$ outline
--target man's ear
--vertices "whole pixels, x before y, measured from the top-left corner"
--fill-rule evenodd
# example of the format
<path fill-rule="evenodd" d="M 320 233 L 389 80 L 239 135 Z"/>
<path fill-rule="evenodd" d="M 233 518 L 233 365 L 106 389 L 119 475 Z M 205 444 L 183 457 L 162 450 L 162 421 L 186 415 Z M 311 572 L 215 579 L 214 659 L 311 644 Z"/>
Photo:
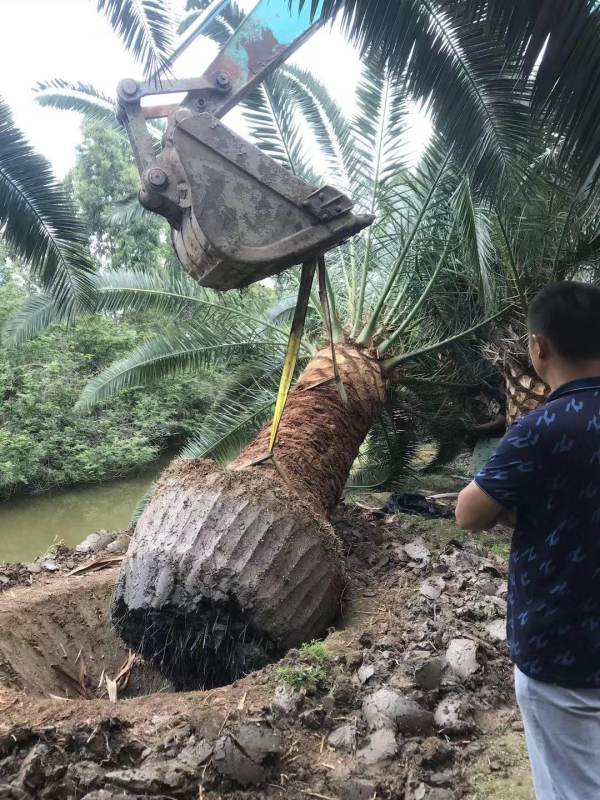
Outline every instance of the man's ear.
<path fill-rule="evenodd" d="M 538 356 L 540 360 L 545 361 L 550 357 L 552 348 L 549 341 L 546 336 L 541 335 L 537 335 Z"/>
<path fill-rule="evenodd" d="M 530 349 L 533 356 L 539 361 L 544 361 L 548 359 L 551 349 L 548 339 L 544 336 L 540 334 L 534 334 L 530 336 Z"/>

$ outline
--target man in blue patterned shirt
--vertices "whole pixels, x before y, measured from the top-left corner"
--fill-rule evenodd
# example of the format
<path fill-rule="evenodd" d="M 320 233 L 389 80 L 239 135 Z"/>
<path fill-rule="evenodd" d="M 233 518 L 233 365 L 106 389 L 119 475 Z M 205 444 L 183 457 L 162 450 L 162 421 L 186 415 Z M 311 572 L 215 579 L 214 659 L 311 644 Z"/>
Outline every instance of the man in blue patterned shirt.
<path fill-rule="evenodd" d="M 479 531 L 504 520 L 514 527 L 509 565 L 507 627 L 511 656 L 515 664 L 516 693 L 523 719 L 538 800 L 600 800 L 600 288 L 567 281 L 545 288 L 532 302 L 529 312 L 529 349 L 535 371 L 552 389 L 545 405 L 517 421 L 506 434 L 493 457 L 460 496 L 455 516 L 460 527 Z"/>

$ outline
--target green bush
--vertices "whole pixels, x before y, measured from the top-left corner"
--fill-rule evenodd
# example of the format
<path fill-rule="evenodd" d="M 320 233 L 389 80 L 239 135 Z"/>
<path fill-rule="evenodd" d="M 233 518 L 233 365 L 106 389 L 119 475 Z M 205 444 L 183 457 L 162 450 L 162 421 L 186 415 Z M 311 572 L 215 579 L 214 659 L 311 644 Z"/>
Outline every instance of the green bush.
<path fill-rule="evenodd" d="M 0 500 L 22 493 L 32 493 L 77 483 L 95 482 L 122 475 L 156 459 L 161 450 L 181 443 L 192 432 L 207 408 L 211 398 L 207 382 L 198 377 L 173 379 L 150 390 L 131 390 L 88 413 L 76 413 L 74 407 L 83 386 L 93 374 L 140 343 L 151 327 L 145 319 L 133 323 L 96 316 L 83 319 L 71 328 L 55 325 L 36 339 L 17 348 L 3 348 L 0 357 Z M 22 302 L 22 292 L 12 284 L 0 285 L 0 324 Z"/>

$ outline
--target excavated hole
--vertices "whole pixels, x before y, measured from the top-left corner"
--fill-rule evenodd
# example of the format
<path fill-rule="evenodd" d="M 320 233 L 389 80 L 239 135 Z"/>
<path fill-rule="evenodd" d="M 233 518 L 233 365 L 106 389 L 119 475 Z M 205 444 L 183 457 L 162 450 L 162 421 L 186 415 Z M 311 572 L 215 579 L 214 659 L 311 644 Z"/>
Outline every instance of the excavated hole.
<path fill-rule="evenodd" d="M 30 695 L 93 699 L 107 697 L 105 675 L 114 680 L 128 659 L 129 650 L 113 630 L 110 623 L 110 602 L 116 574 L 111 571 L 98 573 L 79 578 L 59 578 L 27 588 L 20 588 L 0 595 L 0 687 L 18 690 Z M 173 688 L 157 670 L 137 658 L 130 672 L 127 686 L 119 692 L 119 697 L 138 697 L 159 692 L 172 692 Z"/>
<path fill-rule="evenodd" d="M 0 687 L 21 691 L 34 696 L 95 699 L 108 697 L 106 677 L 115 680 L 129 659 L 130 651 L 111 624 L 111 599 L 116 577 L 115 571 L 108 571 L 77 578 L 58 578 L 26 588 L 18 588 L 0 595 Z M 184 631 L 173 630 L 169 641 L 159 645 L 153 638 L 151 620 L 143 620 L 146 633 L 143 639 L 142 655 L 161 662 L 160 672 L 151 662 L 138 656 L 128 674 L 126 686 L 119 686 L 118 698 L 133 698 L 159 693 L 222 687 L 279 659 L 283 654 L 252 638 L 244 625 L 235 634 L 222 609 L 210 623 L 211 635 L 203 643 L 196 627 L 188 621 Z M 211 652 L 203 675 L 197 675 L 198 661 L 188 654 L 201 645 Z"/>

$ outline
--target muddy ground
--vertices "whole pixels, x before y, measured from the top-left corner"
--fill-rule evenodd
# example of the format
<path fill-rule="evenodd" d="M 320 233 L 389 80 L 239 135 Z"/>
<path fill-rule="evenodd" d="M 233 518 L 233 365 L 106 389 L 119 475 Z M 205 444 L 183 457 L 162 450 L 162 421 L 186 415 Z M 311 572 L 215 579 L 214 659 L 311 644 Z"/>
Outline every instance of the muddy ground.
<path fill-rule="evenodd" d="M 0 755 L 0 798 L 85 798 L 89 800 L 258 798 L 369 800 L 373 798 L 411 800 L 532 800 L 522 733 L 512 694 L 511 668 L 503 639 L 508 532 L 466 538 L 451 522 L 400 515 L 381 519 L 361 508 L 343 507 L 334 521 L 347 555 L 348 580 L 338 626 L 323 641 L 289 653 L 283 660 L 220 690 L 174 695 L 166 683 L 126 651 L 109 629 L 108 602 L 118 567 L 107 562 L 104 570 L 68 575 L 87 563 L 117 558 L 127 539 L 83 555 L 59 548 L 33 565 L 0 567 Z M 114 703 L 108 699 L 108 683 L 124 670 Z"/>

